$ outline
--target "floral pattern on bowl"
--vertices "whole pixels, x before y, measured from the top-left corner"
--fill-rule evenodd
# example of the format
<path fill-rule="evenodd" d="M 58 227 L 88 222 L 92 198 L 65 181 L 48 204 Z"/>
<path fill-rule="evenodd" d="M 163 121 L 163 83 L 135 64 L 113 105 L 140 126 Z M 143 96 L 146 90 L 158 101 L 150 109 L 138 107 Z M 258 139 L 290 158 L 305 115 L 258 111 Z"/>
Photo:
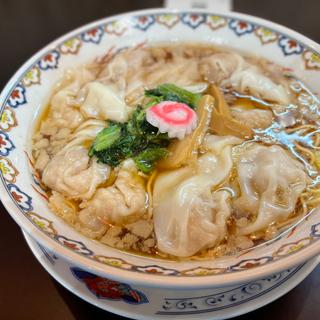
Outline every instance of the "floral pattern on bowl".
<path fill-rule="evenodd" d="M 40 262 L 54 278 L 83 299 L 105 310 L 120 314 L 135 319 L 168 319 L 174 316 L 184 319 L 224 319 L 253 310 L 272 301 L 291 289 L 306 277 L 317 265 L 319 258 L 315 258 L 304 264 L 263 278 L 233 286 L 206 289 L 182 290 L 152 288 L 134 285 L 112 280 L 106 277 L 102 277 L 77 267 L 52 253 L 34 241 L 28 236 L 24 234 L 30 248 Z"/>
<path fill-rule="evenodd" d="M 148 299 L 141 291 L 135 290 L 129 285 L 104 278 L 100 277 L 76 267 L 71 267 L 70 269 L 73 275 L 79 280 L 85 283 L 87 287 L 97 298 L 102 299 L 108 299 L 116 301 L 121 300 L 127 303 L 132 304 L 139 304 L 148 303 Z"/>
<path fill-rule="evenodd" d="M 148 281 L 138 275 L 149 275 L 150 284 L 155 276 L 175 278 L 180 277 L 214 277 L 222 283 L 224 275 L 240 273 L 247 274 L 248 279 L 254 277 L 252 270 L 284 260 L 283 266 L 293 265 L 294 259 L 289 260 L 290 256 L 303 252 L 312 246 L 314 255 L 320 250 L 318 229 L 319 219 L 316 213 L 311 214 L 308 220 L 298 225 L 294 233 L 285 233 L 270 245 L 263 245 L 231 257 L 226 257 L 209 261 L 194 261 L 178 263 L 162 260 L 153 260 L 124 253 L 99 244 L 84 237 L 68 226 L 48 210 L 44 195 L 39 188 L 36 179 L 31 179 L 32 163 L 25 154 L 27 142 L 21 138 L 30 127 L 39 104 L 46 100 L 54 83 L 63 69 L 83 63 L 104 55 L 137 43 L 162 42 L 170 38 L 186 41 L 209 41 L 213 43 L 221 43 L 221 39 L 235 49 L 251 45 L 260 54 L 281 64 L 286 68 L 293 69 L 298 76 L 302 74 L 307 76 L 310 87 L 315 89 L 320 80 L 319 53 L 315 51 L 314 45 L 309 46 L 304 38 L 288 31 L 277 26 L 273 29 L 272 24 L 247 16 L 232 13 L 223 15 L 196 11 L 179 13 L 165 10 L 153 10 L 106 19 L 84 27 L 56 41 L 26 63 L 9 83 L 1 95 L 0 104 L 0 153 L 1 197 L 10 212 L 25 230 L 32 232 L 50 247 L 61 251 L 71 259 L 79 259 L 79 265 L 90 265 L 101 273 L 106 272 L 118 277 L 117 270 L 134 273 L 142 281 Z M 293 243 L 300 243 L 303 239 L 303 245 L 289 246 Z M 201 285 L 209 285 L 203 280 Z M 264 272 L 270 272 L 271 267 Z M 233 281 L 239 281 L 234 276 Z M 126 273 L 126 277 L 132 277 Z"/>

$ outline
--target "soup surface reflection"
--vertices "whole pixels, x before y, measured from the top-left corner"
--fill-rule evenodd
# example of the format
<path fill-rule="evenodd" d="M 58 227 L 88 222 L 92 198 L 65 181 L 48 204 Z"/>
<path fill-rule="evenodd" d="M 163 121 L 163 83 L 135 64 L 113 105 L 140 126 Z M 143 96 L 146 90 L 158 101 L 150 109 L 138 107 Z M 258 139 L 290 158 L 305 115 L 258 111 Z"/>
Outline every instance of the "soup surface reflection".
<path fill-rule="evenodd" d="M 126 49 L 75 69 L 66 70 L 64 75 L 54 88 L 49 104 L 39 119 L 33 138 L 33 155 L 43 186 L 47 190 L 50 209 L 84 235 L 118 249 L 146 255 L 174 259 L 200 259 L 232 254 L 272 239 L 304 219 L 320 202 L 319 176 L 320 156 L 319 101 L 305 85 L 283 68 L 260 57 L 249 56 L 218 47 L 183 43 L 181 44 L 141 47 Z"/>

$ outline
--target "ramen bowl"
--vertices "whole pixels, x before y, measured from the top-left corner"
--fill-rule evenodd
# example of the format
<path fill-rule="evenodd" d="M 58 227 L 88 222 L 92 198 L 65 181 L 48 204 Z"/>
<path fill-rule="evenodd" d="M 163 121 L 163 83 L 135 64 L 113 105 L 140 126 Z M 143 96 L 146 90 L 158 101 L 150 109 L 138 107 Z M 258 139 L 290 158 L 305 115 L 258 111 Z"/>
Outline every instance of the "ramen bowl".
<path fill-rule="evenodd" d="M 192 261 L 172 261 L 146 257 L 123 252 L 86 238 L 64 222 L 48 209 L 46 192 L 41 188 L 30 151 L 31 135 L 37 116 L 48 101 L 53 86 L 65 69 L 75 67 L 102 57 L 106 54 L 128 47 L 152 43 L 175 42 L 187 42 L 208 43 L 252 53 L 270 60 L 290 70 L 309 86 L 317 96 L 320 80 L 320 46 L 311 40 L 280 25 L 247 15 L 235 13 L 218 13 L 198 10 L 180 11 L 164 9 L 154 9 L 134 12 L 103 19 L 80 28 L 56 40 L 37 53 L 20 68 L 8 83 L 1 94 L 0 140 L 1 200 L 9 213 L 24 231 L 43 247 L 79 270 L 133 286 L 152 287 L 160 289 L 169 288 L 176 290 L 199 290 L 228 286 L 263 278 L 301 264 L 320 253 L 320 220 L 319 211 L 315 210 L 299 223 L 289 229 L 273 240 L 233 255 L 210 260 Z"/>

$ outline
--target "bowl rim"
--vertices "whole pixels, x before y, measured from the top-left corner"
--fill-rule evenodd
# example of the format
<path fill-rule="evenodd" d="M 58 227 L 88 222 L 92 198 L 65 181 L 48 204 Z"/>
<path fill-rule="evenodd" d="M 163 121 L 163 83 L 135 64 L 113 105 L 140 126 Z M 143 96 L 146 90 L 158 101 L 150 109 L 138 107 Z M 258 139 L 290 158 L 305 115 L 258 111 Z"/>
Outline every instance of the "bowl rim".
<path fill-rule="evenodd" d="M 0 198 L 7 211 L 19 226 L 38 242 L 61 257 L 94 273 L 105 277 L 147 287 L 176 288 L 186 289 L 189 288 L 206 288 L 231 285 L 251 281 L 294 266 L 307 260 L 320 253 L 320 241 L 315 242 L 293 254 L 283 258 L 252 269 L 248 269 L 240 272 L 191 277 L 185 276 L 167 276 L 144 273 L 140 273 L 113 267 L 87 258 L 58 243 L 34 226 L 26 216 L 21 214 L 10 198 L 5 189 L 2 183 L 0 185 Z M 320 45 L 314 41 L 299 33 L 277 23 L 253 16 L 241 13 L 233 12 L 224 12 L 208 10 L 194 9 L 188 9 L 184 10 L 178 9 L 156 8 L 141 10 L 131 11 L 116 15 L 106 17 L 84 25 L 69 32 L 58 38 L 47 45 L 33 55 L 17 70 L 2 90 L 0 97 L 0 105 L 2 105 L 9 91 L 15 84 L 17 80 L 29 67 L 46 53 L 55 48 L 66 40 L 76 35 L 89 29 L 95 28 L 112 20 L 140 15 L 161 14 L 161 13 L 174 14 L 192 13 L 217 15 L 229 18 L 244 19 L 250 22 L 276 31 L 289 36 L 313 51 L 320 53 Z"/>

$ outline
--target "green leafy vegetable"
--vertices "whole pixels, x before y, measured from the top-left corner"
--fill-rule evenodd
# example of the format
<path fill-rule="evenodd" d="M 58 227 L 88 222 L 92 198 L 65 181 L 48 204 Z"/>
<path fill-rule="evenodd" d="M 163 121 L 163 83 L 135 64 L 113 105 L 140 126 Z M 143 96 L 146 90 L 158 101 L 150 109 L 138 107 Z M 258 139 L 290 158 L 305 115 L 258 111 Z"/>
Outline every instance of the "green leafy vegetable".
<path fill-rule="evenodd" d="M 96 152 L 94 150 L 93 154 L 97 157 L 99 162 L 105 163 L 113 167 L 117 166 L 124 160 L 133 156 L 143 150 L 141 147 L 145 143 L 142 137 L 138 136 L 134 136 L 127 134 L 125 127 L 119 140 L 115 142 L 109 147 L 103 150 Z"/>
<path fill-rule="evenodd" d="M 145 165 L 142 165 L 143 160 L 141 155 L 136 162 L 140 164 L 140 166 L 136 165 L 140 170 L 146 173 L 150 172 L 146 167 L 154 167 L 155 162 L 165 156 L 164 150 L 169 144 L 169 138 L 167 134 L 160 133 L 157 128 L 153 126 L 146 121 L 146 117 L 145 110 L 140 106 L 138 106 L 127 123 L 123 124 L 117 123 L 109 123 L 109 127 L 99 132 L 89 152 L 89 156 L 95 155 L 98 159 L 99 162 L 105 163 L 113 167 L 118 166 L 123 160 L 139 156 L 144 151 L 151 150 L 163 149 L 161 153 L 159 150 L 156 157 L 153 151 L 153 159 L 150 154 Z"/>
<path fill-rule="evenodd" d="M 192 108 L 195 109 L 197 103 L 201 97 L 201 94 L 196 94 L 188 91 L 177 86 L 173 84 L 163 84 L 154 89 L 148 90 L 145 91 L 145 95 L 152 98 L 157 98 L 161 100 L 162 101 L 174 101 L 181 102 L 186 104 Z"/>
<path fill-rule="evenodd" d="M 194 94 L 172 84 L 163 84 L 154 89 L 145 91 L 145 95 L 149 97 L 150 101 L 144 106 L 138 105 L 127 123 L 121 123 L 109 122 L 109 126 L 98 133 L 96 138 L 89 151 L 89 157 L 96 156 L 98 161 L 114 167 L 118 166 L 122 161 L 129 158 L 133 158 L 139 170 L 145 173 L 150 173 L 154 168 L 157 161 L 167 156 L 168 152 L 167 148 L 170 142 L 167 133 L 160 133 L 158 129 L 150 124 L 146 119 L 146 109 L 162 101 L 175 101 L 185 103 L 194 108 L 201 96 L 200 94 Z"/>
<path fill-rule="evenodd" d="M 157 161 L 167 156 L 169 151 L 165 148 L 155 147 L 157 148 L 150 148 L 143 151 L 133 158 L 135 162 L 138 169 L 145 173 L 150 173 L 154 168 Z"/>
<path fill-rule="evenodd" d="M 98 133 L 93 145 L 89 153 L 90 156 L 94 154 L 91 153 L 102 151 L 101 150 L 107 149 L 109 147 L 119 139 L 121 135 L 121 126 L 116 124 L 111 124 L 109 127 L 104 129 Z"/>

